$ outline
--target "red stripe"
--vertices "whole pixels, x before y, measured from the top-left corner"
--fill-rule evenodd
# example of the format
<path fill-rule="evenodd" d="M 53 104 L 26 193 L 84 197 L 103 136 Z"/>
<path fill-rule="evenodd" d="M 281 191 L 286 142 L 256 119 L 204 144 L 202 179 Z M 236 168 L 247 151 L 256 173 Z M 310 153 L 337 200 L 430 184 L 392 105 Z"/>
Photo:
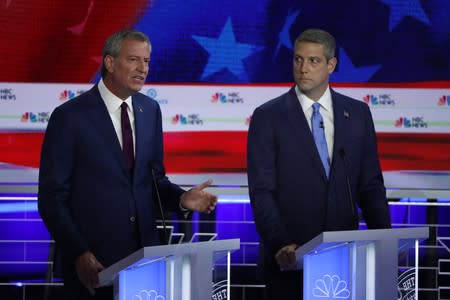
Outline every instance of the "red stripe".
<path fill-rule="evenodd" d="M 234 132 L 230 131 L 216 131 L 212 132 L 169 132 L 164 134 L 165 144 L 165 163 L 168 173 L 241 172 L 246 172 L 246 150 L 247 132 L 243 131 Z M 420 134 L 398 133 L 378 133 L 378 149 L 383 170 L 443 170 L 450 170 L 450 134 Z M 24 166 L 39 167 L 40 151 L 44 133 L 30 132 L 28 133 L 0 133 L 0 161 Z"/>

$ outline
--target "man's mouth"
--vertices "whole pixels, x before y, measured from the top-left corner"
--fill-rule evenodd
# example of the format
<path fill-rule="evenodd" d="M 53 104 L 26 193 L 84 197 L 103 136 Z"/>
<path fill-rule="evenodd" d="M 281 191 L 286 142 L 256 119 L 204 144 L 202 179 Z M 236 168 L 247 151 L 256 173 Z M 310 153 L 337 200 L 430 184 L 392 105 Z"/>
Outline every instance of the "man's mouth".
<path fill-rule="evenodd" d="M 144 81 L 145 79 L 145 77 L 144 76 L 136 75 L 138 76 L 133 76 L 132 78 L 137 80 Z"/>

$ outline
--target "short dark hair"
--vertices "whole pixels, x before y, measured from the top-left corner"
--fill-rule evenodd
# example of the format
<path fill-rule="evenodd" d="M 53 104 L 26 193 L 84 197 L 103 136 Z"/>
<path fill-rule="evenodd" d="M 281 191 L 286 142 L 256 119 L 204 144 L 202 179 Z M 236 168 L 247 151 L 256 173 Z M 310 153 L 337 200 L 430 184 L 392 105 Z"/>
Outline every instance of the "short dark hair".
<path fill-rule="evenodd" d="M 331 34 L 326 31 L 319 29 L 314 28 L 312 29 L 308 29 L 302 32 L 295 40 L 295 44 L 302 42 L 308 42 L 320 44 L 324 46 L 324 54 L 327 60 L 329 60 L 335 56 L 336 43 L 334 38 Z"/>
<path fill-rule="evenodd" d="M 102 60 L 101 75 L 103 79 L 106 76 L 107 72 L 106 68 L 104 64 L 104 60 L 107 55 L 109 55 L 113 57 L 117 57 L 121 49 L 122 41 L 127 39 L 136 40 L 148 43 L 150 47 L 151 45 L 150 41 L 147 35 L 142 32 L 138 31 L 134 29 L 126 29 L 115 33 L 108 38 L 105 43 L 102 53 Z"/>

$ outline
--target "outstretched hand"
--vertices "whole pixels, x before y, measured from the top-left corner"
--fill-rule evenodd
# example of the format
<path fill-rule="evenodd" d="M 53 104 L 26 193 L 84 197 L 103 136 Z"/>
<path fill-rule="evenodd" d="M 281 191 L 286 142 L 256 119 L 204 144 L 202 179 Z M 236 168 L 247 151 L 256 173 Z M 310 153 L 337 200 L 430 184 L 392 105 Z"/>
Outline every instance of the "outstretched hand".
<path fill-rule="evenodd" d="M 194 187 L 182 195 L 180 200 L 182 207 L 190 210 L 202 212 L 207 213 L 214 211 L 217 201 L 217 196 L 210 193 L 204 191 L 204 189 L 208 187 L 212 184 L 212 180 L 210 179 Z"/>

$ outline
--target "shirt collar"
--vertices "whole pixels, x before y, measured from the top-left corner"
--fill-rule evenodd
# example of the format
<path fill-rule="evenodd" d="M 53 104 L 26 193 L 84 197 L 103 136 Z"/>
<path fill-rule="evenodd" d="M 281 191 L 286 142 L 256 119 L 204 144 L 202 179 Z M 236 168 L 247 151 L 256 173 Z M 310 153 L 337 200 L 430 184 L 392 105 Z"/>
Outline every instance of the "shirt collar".
<path fill-rule="evenodd" d="M 116 112 L 124 101 L 127 103 L 128 107 L 132 114 L 133 110 L 132 102 L 132 98 L 131 96 L 124 100 L 121 99 L 115 95 L 107 88 L 102 79 L 101 79 L 98 84 L 98 88 L 101 96 L 106 106 L 108 111 L 110 114 Z"/>
<path fill-rule="evenodd" d="M 304 94 L 300 91 L 297 85 L 296 84 L 295 89 L 295 90 L 297 97 L 299 100 L 303 110 L 305 111 L 309 110 L 312 106 L 316 102 L 320 104 L 322 108 L 329 112 L 332 112 L 332 103 L 331 94 L 329 86 L 327 88 L 323 95 L 320 97 L 318 101 L 315 101 L 311 99 Z"/>

